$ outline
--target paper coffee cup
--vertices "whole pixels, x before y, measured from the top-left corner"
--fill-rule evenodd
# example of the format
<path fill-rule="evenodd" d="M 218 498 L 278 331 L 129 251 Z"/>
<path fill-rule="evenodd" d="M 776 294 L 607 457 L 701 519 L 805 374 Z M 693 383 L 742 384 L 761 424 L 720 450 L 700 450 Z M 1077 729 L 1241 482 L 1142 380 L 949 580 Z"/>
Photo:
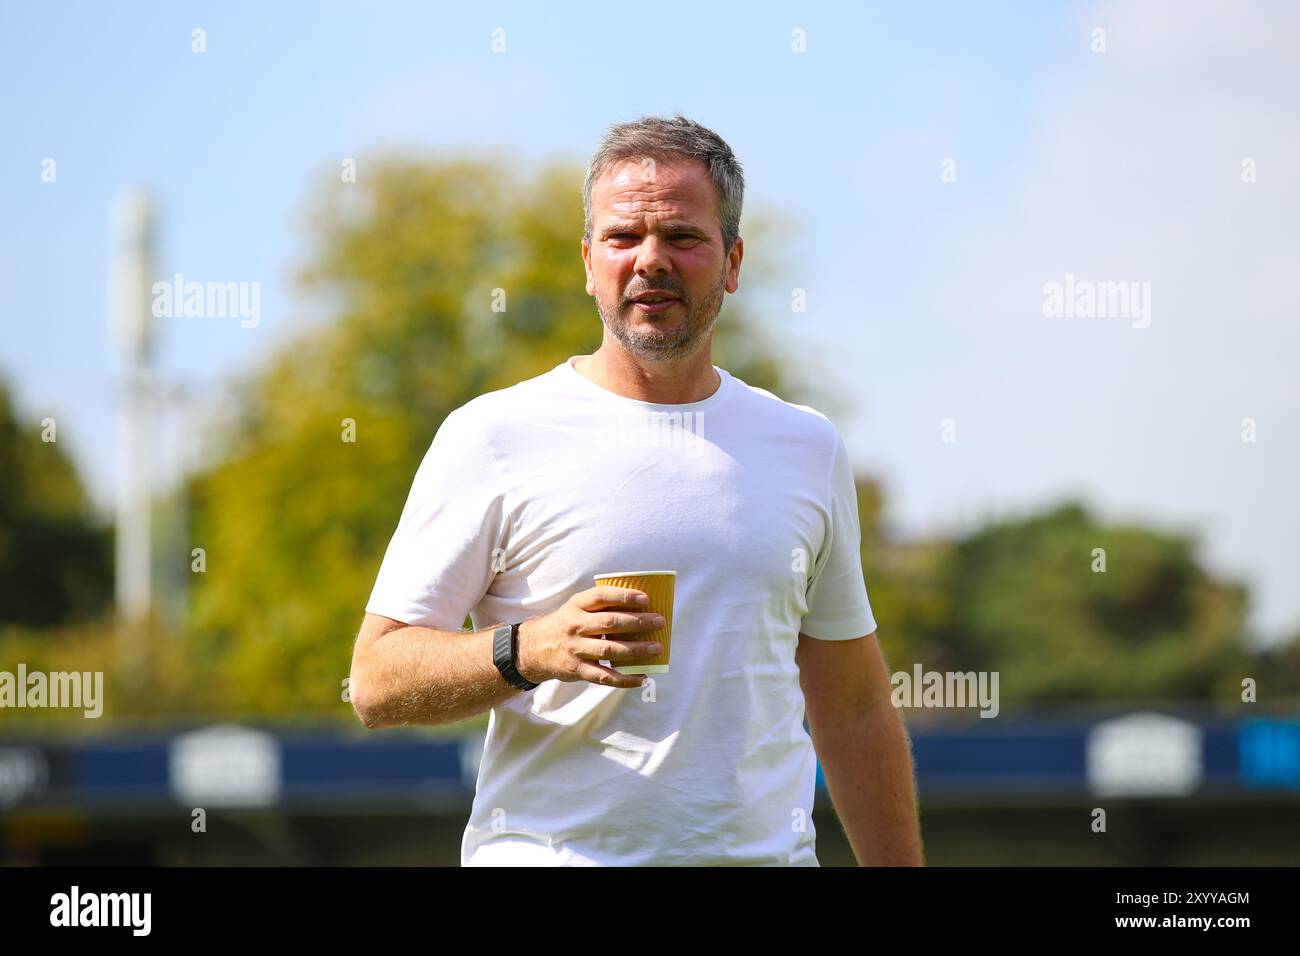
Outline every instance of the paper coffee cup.
<path fill-rule="evenodd" d="M 665 619 L 664 627 L 654 631 L 613 634 L 611 638 L 619 640 L 654 641 L 661 643 L 662 651 L 658 655 L 634 659 L 634 663 L 609 662 L 613 669 L 624 674 L 665 674 L 669 672 L 675 578 L 676 571 L 643 571 L 600 574 L 594 576 L 595 585 L 634 589 L 646 593 L 649 599 L 648 606 L 640 613 L 657 613 Z"/>

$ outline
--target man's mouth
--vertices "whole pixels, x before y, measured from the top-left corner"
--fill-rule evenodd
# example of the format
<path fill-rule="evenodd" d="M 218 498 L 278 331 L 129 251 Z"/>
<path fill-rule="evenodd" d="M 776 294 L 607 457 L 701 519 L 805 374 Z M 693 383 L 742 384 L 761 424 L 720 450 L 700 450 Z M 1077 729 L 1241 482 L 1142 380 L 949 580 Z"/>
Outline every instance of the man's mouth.
<path fill-rule="evenodd" d="M 653 294 L 641 295 L 632 302 L 642 312 L 653 313 L 665 311 L 680 301 L 675 297 L 667 295 Z"/>

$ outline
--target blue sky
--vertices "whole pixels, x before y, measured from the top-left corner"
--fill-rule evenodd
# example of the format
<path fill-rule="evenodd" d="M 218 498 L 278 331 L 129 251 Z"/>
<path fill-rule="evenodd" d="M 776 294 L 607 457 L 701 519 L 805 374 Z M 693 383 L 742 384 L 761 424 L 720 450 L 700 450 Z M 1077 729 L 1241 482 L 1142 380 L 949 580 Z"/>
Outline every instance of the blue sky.
<path fill-rule="evenodd" d="M 221 381 L 262 358 L 309 313 L 292 280 L 311 248 L 302 212 L 318 176 L 387 147 L 491 152 L 530 165 L 555 158 L 582 164 L 607 124 L 646 113 L 683 112 L 721 132 L 745 164 L 748 210 L 773 210 L 796 223 L 783 266 L 808 296 L 809 312 L 791 313 L 787 298 L 747 299 L 799 365 L 833 383 L 848 411 L 838 420 L 858 467 L 884 476 L 892 520 L 901 534 L 948 532 L 1080 494 L 1105 516 L 1199 533 L 1214 569 L 1246 579 L 1258 598 L 1252 618 L 1265 636 L 1300 627 L 1300 513 L 1291 500 L 1300 416 L 1294 383 L 1295 310 L 1297 115 L 1280 91 L 1300 88 L 1291 48 L 1298 16 L 1285 6 L 1054 4 L 700 5 L 385 4 L 356 5 L 7 3 L 0 11 L 0 212 L 7 227 L 0 232 L 0 365 L 33 420 L 52 415 L 101 505 L 112 500 L 115 366 L 106 318 L 113 199 L 129 184 L 147 185 L 162 202 L 160 274 L 262 283 L 261 322 L 255 330 L 225 319 L 166 320 L 158 343 L 159 372 L 219 401 Z M 1117 319 L 1048 320 L 1042 312 L 1042 285 L 1065 277 L 1152 282 L 1152 325 L 1139 329 Z M 1258 160 L 1258 182 L 1241 182 L 1241 158 Z M 1240 442 L 1242 418 L 1258 421 L 1258 442 Z M 792 29 L 806 30 L 807 53 L 791 52 Z M 940 441 L 942 419 L 956 421 L 957 442 Z M 206 53 L 191 52 L 193 28 L 205 29 Z M 57 161 L 57 181 L 41 182 L 43 159 Z M 490 52 L 493 29 L 505 29 L 506 52 Z M 955 159 L 956 181 L 940 180 L 943 159 Z M 1105 29 L 1106 50 L 1094 51 L 1094 29 Z"/>

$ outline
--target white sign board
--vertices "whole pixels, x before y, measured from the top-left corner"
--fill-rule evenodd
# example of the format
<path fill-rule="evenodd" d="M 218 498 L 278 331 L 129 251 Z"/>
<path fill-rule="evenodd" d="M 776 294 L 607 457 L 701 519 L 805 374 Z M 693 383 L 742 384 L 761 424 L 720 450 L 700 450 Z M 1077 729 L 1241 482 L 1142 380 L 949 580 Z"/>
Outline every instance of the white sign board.
<path fill-rule="evenodd" d="M 1185 796 L 1199 788 L 1203 777 L 1203 749 L 1202 731 L 1196 724 L 1157 713 L 1138 713 L 1100 723 L 1090 730 L 1087 742 L 1087 780 L 1092 793 L 1105 796 Z"/>
<path fill-rule="evenodd" d="M 195 806 L 257 806 L 273 804 L 279 799 L 281 784 L 279 743 L 273 736 L 261 731 L 230 725 L 218 725 L 182 735 L 171 743 L 169 759 L 171 789 L 180 802 Z"/>

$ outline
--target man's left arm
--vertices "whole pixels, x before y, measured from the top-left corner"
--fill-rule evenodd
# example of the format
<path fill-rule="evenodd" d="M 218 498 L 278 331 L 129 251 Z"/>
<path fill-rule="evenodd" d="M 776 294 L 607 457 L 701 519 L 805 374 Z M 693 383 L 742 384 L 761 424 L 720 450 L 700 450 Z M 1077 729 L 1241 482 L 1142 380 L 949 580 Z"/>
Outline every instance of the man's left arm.
<path fill-rule="evenodd" d="M 874 631 L 865 637 L 848 640 L 820 640 L 801 633 L 796 655 L 810 731 L 832 801 L 859 865 L 924 866 L 909 739 L 898 711 L 892 704 L 889 674 Z"/>

